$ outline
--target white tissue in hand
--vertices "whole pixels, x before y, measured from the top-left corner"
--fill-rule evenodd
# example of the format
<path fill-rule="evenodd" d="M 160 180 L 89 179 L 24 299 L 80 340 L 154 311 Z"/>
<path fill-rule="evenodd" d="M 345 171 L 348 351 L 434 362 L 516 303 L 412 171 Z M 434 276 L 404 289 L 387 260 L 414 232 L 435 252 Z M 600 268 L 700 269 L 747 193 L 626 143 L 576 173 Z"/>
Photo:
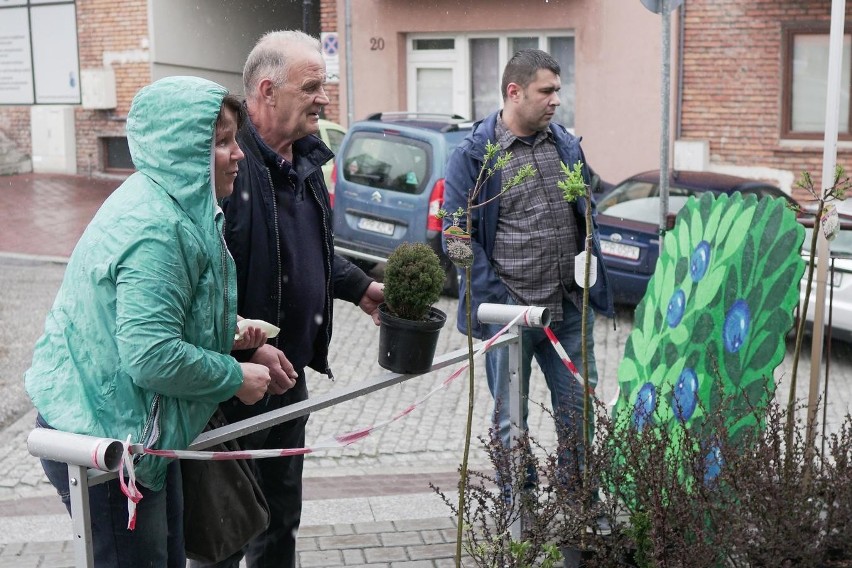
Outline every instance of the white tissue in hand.
<path fill-rule="evenodd" d="M 238 325 L 239 333 L 235 335 L 235 340 L 239 340 L 247 327 L 257 327 L 267 334 L 267 338 L 275 338 L 281 329 L 265 321 L 257 319 L 243 319 L 238 321 Z"/>

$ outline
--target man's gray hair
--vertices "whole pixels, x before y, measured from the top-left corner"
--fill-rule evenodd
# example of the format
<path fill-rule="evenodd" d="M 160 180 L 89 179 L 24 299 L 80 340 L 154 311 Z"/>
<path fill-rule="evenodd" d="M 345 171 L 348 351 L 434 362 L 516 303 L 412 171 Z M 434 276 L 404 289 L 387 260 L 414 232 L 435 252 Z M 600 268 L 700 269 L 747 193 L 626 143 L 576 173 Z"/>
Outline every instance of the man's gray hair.
<path fill-rule="evenodd" d="M 290 49 L 296 46 L 307 47 L 321 53 L 321 45 L 318 39 L 297 30 L 271 31 L 263 35 L 249 54 L 244 67 L 243 80 L 246 99 L 252 99 L 257 97 L 257 88 L 262 80 L 268 78 L 273 82 L 274 86 L 279 87 L 285 83 L 287 78 L 290 64 Z"/>

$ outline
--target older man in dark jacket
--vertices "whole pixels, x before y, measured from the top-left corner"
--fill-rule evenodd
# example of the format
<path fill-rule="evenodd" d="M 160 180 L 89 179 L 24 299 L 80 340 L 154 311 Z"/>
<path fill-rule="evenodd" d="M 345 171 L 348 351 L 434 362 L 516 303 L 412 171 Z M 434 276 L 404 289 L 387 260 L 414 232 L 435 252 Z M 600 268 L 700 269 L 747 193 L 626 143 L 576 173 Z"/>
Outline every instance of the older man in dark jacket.
<path fill-rule="evenodd" d="M 298 31 L 279 31 L 263 35 L 249 55 L 243 73 L 248 118 L 237 139 L 246 156 L 240 164 L 233 195 L 223 206 L 226 216 L 225 236 L 238 270 L 238 311 L 243 317 L 264 319 L 282 328 L 279 336 L 271 342 L 279 349 L 267 351 L 273 382 L 268 399 L 250 407 L 232 399 L 222 405 L 231 422 L 302 401 L 309 397 L 304 370 L 307 366 L 331 377 L 327 354 L 331 337 L 333 297 L 356 303 L 378 323 L 377 306 L 383 299 L 382 287 L 345 259 L 334 254 L 330 202 L 320 167 L 334 155 L 317 136 L 319 113 L 329 101 L 324 91 L 325 69 L 319 41 Z M 269 529 L 251 542 L 245 552 L 249 567 L 295 567 L 295 542 L 301 516 L 302 456 L 258 460 L 252 464 L 271 509 Z M 264 449 L 304 447 L 306 416 L 248 436 L 240 440 L 246 449 Z M 243 551 L 218 566 L 238 567 Z M 291 379 L 297 380 L 295 386 L 287 390 L 289 365 Z"/>

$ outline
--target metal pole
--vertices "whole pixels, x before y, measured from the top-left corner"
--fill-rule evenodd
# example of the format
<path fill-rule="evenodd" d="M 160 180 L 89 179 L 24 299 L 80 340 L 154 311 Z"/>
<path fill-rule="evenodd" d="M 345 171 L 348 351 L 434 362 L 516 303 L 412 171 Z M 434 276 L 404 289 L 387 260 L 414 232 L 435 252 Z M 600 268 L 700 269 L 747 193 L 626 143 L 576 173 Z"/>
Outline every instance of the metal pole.
<path fill-rule="evenodd" d="M 354 122 L 354 93 L 353 70 L 352 43 L 352 27 L 351 0 L 345 0 L 345 13 L 344 17 L 345 23 L 345 45 L 346 87 L 347 115 L 347 128 L 350 128 Z"/>
<path fill-rule="evenodd" d="M 311 35 L 312 0 L 303 0 L 302 31 L 306 34 Z"/>
<path fill-rule="evenodd" d="M 510 397 L 509 404 L 510 426 L 510 443 L 517 444 L 525 430 L 523 422 L 523 394 L 522 390 L 521 349 L 522 330 L 518 324 L 510 330 L 518 336 L 518 341 L 509 345 L 508 350 L 509 387 Z M 510 526 L 510 533 L 513 540 L 521 543 L 523 527 L 523 515 L 518 515 Z M 519 500 L 516 500 L 522 507 L 526 505 Z"/>
<path fill-rule="evenodd" d="M 669 205 L 669 163 L 670 95 L 670 71 L 671 15 L 669 8 L 669 0 L 662 0 L 661 4 L 662 8 L 661 14 L 662 22 L 662 58 L 661 115 L 660 164 L 660 180 L 659 184 L 660 200 L 659 238 L 660 256 L 663 252 L 664 242 Z"/>
<path fill-rule="evenodd" d="M 522 385 L 522 343 L 521 343 L 523 327 L 546 327 L 551 322 L 548 308 L 494 304 L 481 304 L 476 315 L 481 323 L 508 324 L 520 317 L 508 332 L 517 335 L 517 340 L 512 342 L 508 346 L 508 365 L 510 386 L 509 397 L 510 440 L 515 444 L 526 431 L 523 422 L 523 411 L 524 395 Z M 509 528 L 512 539 L 520 543 L 523 529 L 523 515 L 516 517 Z"/>
<path fill-rule="evenodd" d="M 78 568 L 93 568 L 94 564 L 91 525 L 91 515 L 89 501 L 89 487 L 86 466 L 68 464 L 69 493 L 71 506 L 72 525 L 74 534 L 74 542 L 75 564 Z"/>
<path fill-rule="evenodd" d="M 828 187 L 833 183 L 836 163 L 839 114 L 840 102 L 840 87 L 845 14 L 845 0 L 832 0 L 826 104 L 823 164 L 820 189 Z M 811 445 L 813 438 L 813 422 L 816 417 L 816 406 L 819 395 L 819 383 L 823 344 L 823 328 L 825 308 L 827 273 L 829 258 L 829 246 L 817 219 L 813 231 L 819 231 L 816 250 L 813 254 L 817 254 L 816 287 L 816 303 L 814 313 L 812 336 L 811 367 L 808 401 L 807 446 Z"/>
<path fill-rule="evenodd" d="M 30 432 L 27 441 L 27 447 L 30 454 L 37 457 L 98 469 L 104 471 L 118 471 L 121 466 L 124 445 L 119 440 L 89 436 L 60 431 L 48 428 L 36 428 Z"/>
<path fill-rule="evenodd" d="M 531 327 L 544 327 L 549 325 L 550 321 L 549 309 L 538 307 L 518 306 L 498 304 L 480 304 L 477 314 L 478 319 L 481 323 L 502 324 L 506 324 L 522 314 L 527 313 L 521 320 L 519 324 Z"/>

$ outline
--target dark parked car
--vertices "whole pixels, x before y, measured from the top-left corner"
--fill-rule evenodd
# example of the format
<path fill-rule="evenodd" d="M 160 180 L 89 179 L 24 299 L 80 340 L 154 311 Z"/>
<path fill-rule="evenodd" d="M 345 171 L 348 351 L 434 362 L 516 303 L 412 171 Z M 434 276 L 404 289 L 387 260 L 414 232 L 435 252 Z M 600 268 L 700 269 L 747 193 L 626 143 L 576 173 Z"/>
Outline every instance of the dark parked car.
<path fill-rule="evenodd" d="M 600 229 L 601 245 L 604 263 L 607 268 L 616 303 L 636 306 L 643 297 L 648 283 L 655 269 L 659 251 L 659 225 L 660 209 L 659 184 L 660 174 L 658 169 L 631 176 L 599 199 L 597 220 Z M 739 192 L 745 195 L 753 194 L 760 198 L 765 196 L 780 197 L 789 201 L 792 207 L 797 203 L 777 187 L 769 183 L 710 172 L 671 171 L 669 181 L 669 225 L 673 224 L 674 218 L 690 196 L 700 196 L 707 191 L 717 195 Z"/>
<path fill-rule="evenodd" d="M 367 268 L 386 261 L 390 253 L 402 242 L 417 242 L 429 244 L 438 254 L 447 274 L 444 291 L 447 295 L 458 296 L 456 269 L 441 251 L 441 221 L 435 217 L 443 202 L 445 164 L 450 153 L 470 131 L 471 124 L 458 116 L 408 113 L 379 113 L 352 124 L 335 159 L 335 181 L 333 198 L 335 246 L 337 253 L 350 258 Z"/>

